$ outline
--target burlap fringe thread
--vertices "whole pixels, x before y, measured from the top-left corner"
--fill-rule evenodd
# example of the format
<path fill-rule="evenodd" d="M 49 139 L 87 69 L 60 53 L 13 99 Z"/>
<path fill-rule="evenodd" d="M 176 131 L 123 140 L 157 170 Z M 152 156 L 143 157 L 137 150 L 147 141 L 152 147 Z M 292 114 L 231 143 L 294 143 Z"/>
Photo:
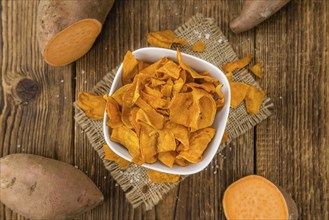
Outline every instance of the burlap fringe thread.
<path fill-rule="evenodd" d="M 133 164 L 125 171 L 120 170 L 119 166 L 112 162 L 104 160 L 104 153 L 102 146 L 105 142 L 102 129 L 102 121 L 90 120 L 78 106 L 74 102 L 75 110 L 75 119 L 85 132 L 89 141 L 100 157 L 103 161 L 106 168 L 111 174 L 117 183 L 124 190 L 126 197 L 134 208 L 144 204 L 146 210 L 150 210 L 162 199 L 165 194 L 178 185 L 178 183 L 171 183 L 155 184 L 150 181 L 146 174 L 147 169 Z M 202 53 L 197 53 L 192 51 L 186 47 L 180 47 L 181 51 L 201 58 L 219 67 L 224 63 L 231 62 L 238 59 L 232 48 L 226 38 L 215 24 L 213 19 L 209 18 L 204 18 L 201 14 L 197 14 L 175 31 L 177 35 L 187 40 L 192 44 L 201 39 L 206 43 L 206 51 Z M 244 103 L 236 109 L 231 109 L 229 117 L 229 121 L 226 129 L 230 137 L 228 141 L 220 146 L 219 151 L 223 150 L 228 143 L 233 139 L 244 133 L 266 118 L 271 114 L 269 108 L 273 106 L 269 98 L 266 97 L 259 114 L 251 116 L 247 114 Z M 101 95 L 108 93 L 117 70 L 117 68 L 108 73 L 93 89 L 92 92 Z M 260 87 L 253 78 L 245 69 L 233 75 L 233 81 L 242 81 Z"/>

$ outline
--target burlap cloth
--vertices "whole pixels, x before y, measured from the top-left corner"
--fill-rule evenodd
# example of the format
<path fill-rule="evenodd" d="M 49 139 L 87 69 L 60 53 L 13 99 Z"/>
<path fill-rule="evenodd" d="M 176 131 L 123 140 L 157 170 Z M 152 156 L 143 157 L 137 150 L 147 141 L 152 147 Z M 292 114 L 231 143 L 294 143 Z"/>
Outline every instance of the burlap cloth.
<path fill-rule="evenodd" d="M 192 51 L 187 47 L 180 47 L 181 51 L 201 58 L 219 67 L 225 63 L 237 60 L 238 58 L 226 38 L 218 27 L 214 23 L 213 19 L 209 18 L 204 18 L 201 14 L 197 14 L 186 23 L 174 31 L 178 36 L 188 40 L 191 45 L 200 40 L 204 41 L 206 45 L 206 50 L 200 54 Z M 172 183 L 152 184 L 146 174 L 147 169 L 133 164 L 126 170 L 122 171 L 115 163 L 109 161 L 103 160 L 104 164 L 118 184 L 124 190 L 126 197 L 133 207 L 137 207 L 144 203 L 146 210 L 152 209 L 163 197 L 167 193 L 179 183 Z M 219 148 L 219 152 L 233 139 L 244 133 L 263 120 L 267 118 L 270 114 L 269 108 L 273 105 L 267 96 L 258 115 L 248 115 L 245 108 L 245 104 L 243 103 L 235 109 L 230 110 L 229 118 L 226 130 L 229 132 L 229 140 Z M 105 142 L 102 129 L 102 121 L 92 120 L 87 117 L 81 109 L 79 109 L 75 102 L 75 119 L 85 132 L 92 146 L 98 153 L 101 159 L 105 158 L 102 146 Z M 117 68 L 115 68 L 104 77 L 91 91 L 100 95 L 108 94 L 114 77 L 116 73 Z M 259 86 L 252 76 L 246 70 L 242 70 L 233 76 L 233 81 L 241 81 L 252 85 Z"/>

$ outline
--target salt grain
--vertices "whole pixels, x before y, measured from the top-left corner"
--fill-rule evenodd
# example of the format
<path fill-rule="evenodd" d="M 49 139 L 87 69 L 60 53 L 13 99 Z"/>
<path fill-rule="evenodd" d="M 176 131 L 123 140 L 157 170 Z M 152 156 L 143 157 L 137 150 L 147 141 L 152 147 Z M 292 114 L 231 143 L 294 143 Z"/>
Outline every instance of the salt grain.
<path fill-rule="evenodd" d="M 223 39 L 219 39 L 218 42 L 219 44 L 223 43 Z"/>
<path fill-rule="evenodd" d="M 59 94 L 55 96 L 57 97 L 58 98 L 59 98 Z"/>
<path fill-rule="evenodd" d="M 17 145 L 17 148 L 20 148 L 21 146 L 22 145 Z"/>
<path fill-rule="evenodd" d="M 210 34 L 205 34 L 205 38 L 208 39 L 210 38 Z"/>
<path fill-rule="evenodd" d="M 85 74 L 85 71 L 83 70 L 82 69 L 81 74 Z"/>
<path fill-rule="evenodd" d="M 217 174 L 217 171 L 214 171 L 214 174 Z"/>
<path fill-rule="evenodd" d="M 67 99 L 67 97 L 64 97 L 64 99 Z"/>
<path fill-rule="evenodd" d="M 104 179 L 107 179 L 106 175 L 105 177 L 104 175 Z"/>
<path fill-rule="evenodd" d="M 78 169 L 78 166 L 77 165 L 73 166 L 77 169 Z"/>
<path fill-rule="evenodd" d="M 86 85 L 87 81 L 87 80 L 85 80 L 84 82 Z"/>
<path fill-rule="evenodd" d="M 281 99 L 282 99 L 282 96 L 278 97 Z"/>
<path fill-rule="evenodd" d="M 59 82 L 63 83 L 65 81 L 63 79 Z"/>

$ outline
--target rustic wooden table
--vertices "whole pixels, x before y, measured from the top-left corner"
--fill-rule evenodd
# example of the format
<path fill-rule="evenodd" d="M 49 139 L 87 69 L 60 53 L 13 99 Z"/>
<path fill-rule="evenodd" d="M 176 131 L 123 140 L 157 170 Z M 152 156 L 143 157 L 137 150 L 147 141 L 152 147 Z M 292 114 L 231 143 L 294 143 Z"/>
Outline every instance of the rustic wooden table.
<path fill-rule="evenodd" d="M 101 34 L 90 52 L 73 64 L 59 68 L 48 66 L 43 62 L 36 40 L 36 14 L 38 2 L 33 0 L 2 0 L 0 8 L 1 15 L 0 58 L 2 73 L 2 87 L 0 87 L 0 156 L 16 153 L 31 153 L 57 159 L 75 165 L 84 172 L 100 187 L 106 198 L 104 204 L 81 216 L 77 219 L 224 219 L 221 202 L 224 189 L 235 180 L 249 174 L 257 174 L 262 175 L 286 189 L 297 203 L 301 219 L 329 219 L 329 109 L 328 104 L 329 98 L 329 53 L 329 0 L 293 0 L 279 12 L 255 29 L 239 35 L 233 34 L 228 28 L 229 21 L 238 14 L 241 2 L 237 0 L 117 0 L 108 17 Z M 265 76 L 260 82 L 275 105 L 272 116 L 252 130 L 233 141 L 222 153 L 225 157 L 223 165 L 219 170 L 212 163 L 210 171 L 197 174 L 189 177 L 159 203 L 153 210 L 146 212 L 142 207 L 135 209 L 127 202 L 123 192 L 116 184 L 89 143 L 85 135 L 75 122 L 72 104 L 76 99 L 78 92 L 90 90 L 108 71 L 120 64 L 126 51 L 148 46 L 146 36 L 147 32 L 168 29 L 174 29 L 199 12 L 213 18 L 226 36 L 239 56 L 254 54 L 255 60 L 264 66 Z M 0 211 L 0 219 L 24 219 L 1 204 Z M 20 77 L 31 79 L 15 87 L 15 79 Z"/>

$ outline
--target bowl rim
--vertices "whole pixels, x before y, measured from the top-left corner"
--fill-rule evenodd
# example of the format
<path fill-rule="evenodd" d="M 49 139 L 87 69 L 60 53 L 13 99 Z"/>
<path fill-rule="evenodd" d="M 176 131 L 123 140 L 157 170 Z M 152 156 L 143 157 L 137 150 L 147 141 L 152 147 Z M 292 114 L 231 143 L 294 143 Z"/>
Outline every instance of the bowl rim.
<path fill-rule="evenodd" d="M 175 170 L 175 167 L 171 168 L 167 167 L 166 171 L 151 164 L 145 163 L 139 165 L 148 169 L 154 170 L 165 173 L 183 175 L 189 175 L 197 173 L 205 169 L 211 162 L 214 158 L 220 146 L 220 142 L 223 136 L 226 127 L 226 123 L 223 129 L 219 132 L 217 128 L 214 137 L 208 145 L 213 142 L 216 136 L 217 136 L 218 143 L 214 152 L 210 159 L 204 165 L 192 170 L 187 170 L 189 166 L 181 167 L 181 171 Z M 225 76 L 220 80 L 220 84 L 227 85 L 226 91 L 227 91 L 226 99 L 225 103 L 223 107 L 220 111 L 224 111 L 224 119 L 228 120 L 228 116 L 230 111 L 230 105 L 231 93 L 229 83 L 226 77 L 224 72 L 219 68 L 211 63 L 207 61 L 192 55 L 181 52 L 182 58 L 187 57 L 210 66 L 215 69 L 220 75 Z M 105 110 L 103 121 L 103 132 L 106 143 L 111 150 L 115 153 L 122 158 L 131 162 L 131 158 L 126 157 L 126 156 L 121 154 L 116 148 L 112 146 L 112 142 L 119 145 L 121 144 L 110 141 L 109 129 L 106 124 L 107 120 L 107 114 Z M 169 57 L 168 53 L 176 58 L 177 51 L 175 50 L 161 48 L 151 47 L 146 47 L 135 50 L 131 53 L 134 55 L 140 53 L 158 52 L 162 52 L 167 53 L 162 57 Z M 123 63 L 121 63 L 117 71 L 113 81 L 108 95 L 112 95 L 118 88 L 114 89 L 121 78 Z M 158 161 L 154 164 L 161 162 Z M 202 158 L 203 161 L 206 158 Z M 217 116 L 218 111 L 215 115 Z M 186 169 L 184 172 L 184 167 Z M 177 59 L 174 60 L 177 62 Z M 201 163 L 201 161 L 198 163 L 197 164 Z"/>

